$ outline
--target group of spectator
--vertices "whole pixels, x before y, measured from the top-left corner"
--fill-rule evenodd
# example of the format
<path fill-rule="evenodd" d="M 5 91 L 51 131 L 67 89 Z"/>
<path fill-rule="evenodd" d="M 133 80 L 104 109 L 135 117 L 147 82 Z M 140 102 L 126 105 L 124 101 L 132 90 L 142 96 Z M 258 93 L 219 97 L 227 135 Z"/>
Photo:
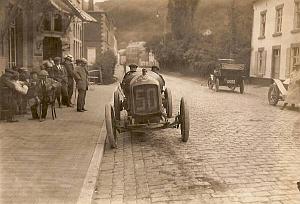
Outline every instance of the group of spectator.
<path fill-rule="evenodd" d="M 45 120 L 47 115 L 48 105 L 53 104 L 57 101 L 59 109 L 63 106 L 73 107 L 72 99 L 75 82 L 78 91 L 77 104 L 77 112 L 82 112 L 86 111 L 85 106 L 85 102 L 86 92 L 88 88 L 88 77 L 87 60 L 83 58 L 75 61 L 71 55 L 66 55 L 63 60 L 59 57 L 55 57 L 53 60 L 51 59 L 44 61 L 39 71 L 30 71 L 25 68 L 18 68 L 6 69 L 4 74 L 0 78 L 1 110 L 6 109 L 8 110 L 5 115 L 8 122 L 18 122 L 15 118 L 16 113 L 23 114 L 27 113 L 27 108 L 30 107 L 32 119 L 41 119 L 41 122 Z M 39 107 L 41 111 L 39 112 Z"/>

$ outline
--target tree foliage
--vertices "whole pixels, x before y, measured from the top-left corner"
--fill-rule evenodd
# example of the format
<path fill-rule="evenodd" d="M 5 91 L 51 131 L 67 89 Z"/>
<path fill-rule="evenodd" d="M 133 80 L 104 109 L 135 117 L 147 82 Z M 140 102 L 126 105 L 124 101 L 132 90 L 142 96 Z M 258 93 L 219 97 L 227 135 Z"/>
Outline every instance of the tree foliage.
<path fill-rule="evenodd" d="M 117 63 L 117 58 L 113 52 L 114 51 L 108 50 L 104 52 L 96 55 L 96 62 L 94 66 L 97 69 L 101 69 L 102 75 L 102 79 L 104 84 L 112 83 L 114 78 L 113 79 L 114 75 L 115 67 Z"/>

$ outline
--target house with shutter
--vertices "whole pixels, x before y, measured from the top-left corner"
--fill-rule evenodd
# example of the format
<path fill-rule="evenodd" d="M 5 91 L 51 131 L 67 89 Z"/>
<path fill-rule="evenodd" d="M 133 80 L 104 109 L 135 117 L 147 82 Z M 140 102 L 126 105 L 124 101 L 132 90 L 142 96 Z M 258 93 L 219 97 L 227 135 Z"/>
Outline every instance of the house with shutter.
<path fill-rule="evenodd" d="M 289 77 L 295 63 L 300 61 L 300 0 L 255 0 L 253 6 L 254 11 L 251 48 L 250 77 L 253 78 L 265 81 L 269 81 L 269 79 L 274 78 L 283 80 Z"/>

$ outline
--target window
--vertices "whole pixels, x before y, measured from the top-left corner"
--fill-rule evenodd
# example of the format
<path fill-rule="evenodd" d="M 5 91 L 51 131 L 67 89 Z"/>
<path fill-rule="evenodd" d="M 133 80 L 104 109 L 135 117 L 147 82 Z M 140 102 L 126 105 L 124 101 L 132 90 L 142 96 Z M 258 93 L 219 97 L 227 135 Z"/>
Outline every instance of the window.
<path fill-rule="evenodd" d="M 62 29 L 62 16 L 58 14 L 55 14 L 54 17 L 54 31 L 60 31 L 61 33 Z"/>
<path fill-rule="evenodd" d="M 266 11 L 262 11 L 264 12 L 261 12 L 260 29 L 260 38 L 264 38 L 265 36 L 266 22 Z"/>
<path fill-rule="evenodd" d="M 10 25 L 9 30 L 9 37 L 8 42 L 9 48 L 8 46 L 9 50 L 9 61 L 8 63 L 10 68 L 14 67 L 15 65 L 16 67 L 16 43 L 17 45 L 16 40 L 16 32 L 15 21 Z"/>
<path fill-rule="evenodd" d="M 51 15 L 47 14 L 45 14 L 43 21 L 43 29 L 46 31 L 51 31 Z"/>
<path fill-rule="evenodd" d="M 279 5 L 281 6 L 277 6 L 276 8 L 276 12 L 275 27 L 275 33 L 281 33 L 282 29 L 282 21 L 283 9 L 283 5 Z"/>
<path fill-rule="evenodd" d="M 294 28 L 296 29 L 300 29 L 300 1 L 295 1 L 295 21 Z"/>
<path fill-rule="evenodd" d="M 261 73 L 263 65 L 263 53 L 264 51 L 263 50 L 259 50 L 258 53 L 258 73 Z"/>
<path fill-rule="evenodd" d="M 265 75 L 266 65 L 266 59 L 267 51 L 263 48 L 259 48 L 257 52 L 256 53 L 256 66 L 254 72 L 255 70 L 255 75 L 259 76 L 260 77 L 264 76 Z"/>
<path fill-rule="evenodd" d="M 292 50 L 291 54 L 292 58 L 292 67 L 298 62 L 300 62 L 300 46 L 298 47 L 293 47 Z"/>

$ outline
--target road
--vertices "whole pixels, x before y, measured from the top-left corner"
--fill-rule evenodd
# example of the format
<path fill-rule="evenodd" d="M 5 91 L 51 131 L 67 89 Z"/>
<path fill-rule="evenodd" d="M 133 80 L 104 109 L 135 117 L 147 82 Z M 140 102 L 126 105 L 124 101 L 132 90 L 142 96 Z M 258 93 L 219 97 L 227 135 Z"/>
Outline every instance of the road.
<path fill-rule="evenodd" d="M 196 80 L 192 80 L 187 77 L 180 77 L 169 75 L 165 77 L 167 87 L 172 88 L 174 113 L 178 112 L 180 97 L 184 96 L 189 101 L 191 126 L 189 142 L 185 143 L 180 142 L 180 131 L 176 129 L 169 129 L 137 135 L 132 135 L 125 133 L 118 135 L 119 148 L 112 150 L 107 144 L 92 203 L 231 203 L 273 203 L 283 204 L 300 203 L 300 193 L 295 182 L 300 181 L 300 116 L 299 111 L 281 110 L 277 107 L 269 106 L 267 100 L 267 88 L 252 86 L 247 86 L 243 95 L 229 91 L 227 87 L 222 87 L 223 91 L 216 93 L 203 86 Z"/>

